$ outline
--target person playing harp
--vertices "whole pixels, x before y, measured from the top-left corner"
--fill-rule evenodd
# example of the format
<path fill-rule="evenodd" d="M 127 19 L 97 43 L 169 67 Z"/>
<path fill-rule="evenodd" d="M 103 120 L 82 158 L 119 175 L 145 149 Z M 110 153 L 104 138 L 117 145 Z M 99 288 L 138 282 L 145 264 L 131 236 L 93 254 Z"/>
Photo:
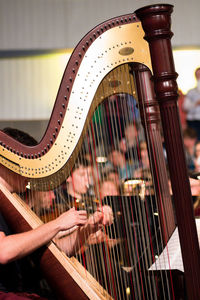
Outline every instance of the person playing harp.
<path fill-rule="evenodd" d="M 20 265 L 19 260 L 27 256 L 42 246 L 48 244 L 53 239 L 62 250 L 68 255 L 73 255 L 78 248 L 85 243 L 91 234 L 93 235 L 103 225 L 110 223 L 110 216 L 102 211 L 97 211 L 88 219 L 86 210 L 75 210 L 75 208 L 71 208 L 55 219 L 32 230 L 27 232 L 17 234 L 13 234 L 0 211 L 0 269 L 3 269 L 0 273 L 0 299 L 4 294 L 4 297 L 9 296 L 17 297 L 20 299 L 32 299 L 31 297 L 37 297 L 37 295 L 28 294 L 27 292 L 23 291 L 23 284 L 18 273 Z M 20 175 L 18 175 L 1 165 L 0 166 L 0 184 L 6 188 L 11 193 L 20 193 L 24 191 L 22 188 L 26 186 L 27 182 L 22 183 L 22 179 Z M 7 128 L 3 131 L 14 137 L 19 141 L 29 145 L 33 145 L 37 143 L 31 136 L 19 130 L 10 128 Z M 76 226 L 76 230 L 72 230 L 72 233 L 67 235 L 65 233 Z M 12 270 L 13 277 L 10 281 L 10 271 Z M 65 237 L 59 238 L 65 234 Z"/>

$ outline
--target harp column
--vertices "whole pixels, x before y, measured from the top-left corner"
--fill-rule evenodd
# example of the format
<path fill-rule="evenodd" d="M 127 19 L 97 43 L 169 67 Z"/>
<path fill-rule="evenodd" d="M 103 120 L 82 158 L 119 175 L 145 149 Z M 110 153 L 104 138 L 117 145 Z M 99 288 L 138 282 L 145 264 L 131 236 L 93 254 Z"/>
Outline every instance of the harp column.
<path fill-rule="evenodd" d="M 141 21 L 145 34 L 144 38 L 149 43 L 153 72 L 154 87 L 157 99 L 159 103 L 167 154 L 173 194 L 182 253 L 186 283 L 187 287 L 188 298 L 193 300 L 200 299 L 200 261 L 199 246 L 193 210 L 190 187 L 185 159 L 185 155 L 183 143 L 177 104 L 178 96 L 178 90 L 176 81 L 177 75 L 174 66 L 171 44 L 171 38 L 173 34 L 170 29 L 171 21 L 171 14 L 173 10 L 173 5 L 161 4 L 144 7 L 135 12 Z"/>
<path fill-rule="evenodd" d="M 160 126 L 160 112 L 158 104 L 155 98 L 155 94 L 153 88 L 153 83 L 151 79 L 152 76 L 150 70 L 145 66 L 134 62 L 133 66 L 136 82 L 138 99 L 139 103 L 141 118 L 146 137 L 146 139 L 148 146 L 149 156 L 152 163 L 151 164 L 154 180 L 157 203 L 159 210 L 159 215 L 162 232 L 163 241 L 164 241 L 165 246 L 173 232 L 175 228 L 175 221 L 172 202 L 171 196 L 169 190 L 168 179 L 165 159 L 163 153 L 163 149 L 161 133 Z"/>

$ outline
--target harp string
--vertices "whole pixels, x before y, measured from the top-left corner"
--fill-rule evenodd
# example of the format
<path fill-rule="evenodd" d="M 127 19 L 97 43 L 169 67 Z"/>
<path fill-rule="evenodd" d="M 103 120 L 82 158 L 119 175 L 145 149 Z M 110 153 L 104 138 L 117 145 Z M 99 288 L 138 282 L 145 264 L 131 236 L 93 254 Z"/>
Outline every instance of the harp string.
<path fill-rule="evenodd" d="M 141 162 L 141 159 L 139 155 L 139 146 L 140 142 L 138 138 L 140 136 L 136 133 L 135 137 L 136 143 L 136 147 L 133 148 L 133 152 L 129 152 L 128 155 L 129 155 L 128 160 L 134 161 L 134 164 L 137 164 L 137 168 L 138 168 Z M 139 217 L 136 212 L 136 216 L 134 219 L 133 212 L 133 208 L 137 213 L 137 210 L 136 203 L 134 203 L 134 209 L 133 207 L 130 198 L 130 203 L 132 220 L 133 224 L 136 223 L 136 218 L 137 220 L 142 217 L 141 216 Z M 136 246 L 137 258 L 139 262 L 138 246 L 140 246 L 141 248 L 141 235 L 139 238 L 139 245 L 137 245 L 137 243 L 136 241 Z M 140 277 L 142 288 L 142 292 L 143 298 L 145 297 L 144 294 L 144 284 L 146 287 L 146 282 L 143 282 L 143 280 L 141 276 Z M 132 115 L 133 123 L 133 130 L 136 131 L 136 119 L 135 114 Z M 130 123 L 130 120 L 125 120 L 127 125 L 128 124 Z M 128 117 L 128 115 L 126 111 L 123 115 Z M 135 230 L 134 229 L 135 240 L 137 241 L 136 236 Z M 126 78 L 126 82 L 130 81 L 130 78 Z M 141 275 L 141 267 L 139 263 L 139 269 Z M 136 202 L 138 202 L 138 198 L 137 196 L 137 200 Z M 128 77 L 127 73 L 125 73 L 127 76 Z M 133 114 L 133 109 L 132 112 Z"/>
<path fill-rule="evenodd" d="M 142 239 L 142 238 L 144 234 L 144 233 L 142 230 L 139 240 L 139 244 L 140 248 L 142 243 L 144 246 L 144 239 Z M 139 209 L 138 213 L 139 211 L 139 215 L 136 214 L 136 219 L 140 221 L 141 223 L 141 213 Z M 146 287 L 147 284 L 145 280 L 144 284 L 142 281 L 142 279 L 141 277 L 142 286 L 143 298 L 144 296 L 143 285 L 143 283 Z M 134 206 L 134 210 L 137 212 L 137 208 L 135 204 Z M 135 154 L 139 153 L 138 149 L 134 155 L 134 156 L 138 156 Z M 144 268 L 144 263 L 142 260 L 143 266 Z M 138 148 L 138 142 L 137 144 L 137 150 Z M 136 244 L 137 247 L 135 248 L 138 248 L 138 245 Z M 139 268 L 140 270 L 140 266 L 139 264 Z M 140 159 L 137 160 L 140 161 Z M 131 206 L 132 210 L 133 210 L 133 209 Z M 146 265 L 146 260 L 145 263 Z M 142 213 L 143 215 L 143 212 Z"/>
<path fill-rule="evenodd" d="M 104 260 L 105 263 L 106 261 L 106 268 L 107 276 L 109 279 L 109 287 L 110 293 L 112 288 L 112 293 L 114 296 L 116 300 L 117 297 L 115 287 L 113 271 L 114 266 L 111 263 L 111 254 L 109 250 L 107 236 L 104 244 L 102 244 L 102 249 Z M 93 140 L 92 138 L 94 150 L 95 164 L 98 176 L 97 175 L 98 180 L 99 194 L 100 204 L 102 208 L 103 205 L 102 200 L 102 196 L 100 188 L 100 176 L 99 171 L 100 171 L 97 165 L 97 161 L 96 159 L 97 157 L 96 152 L 96 148 L 94 145 L 95 140 L 94 138 L 94 134 L 93 125 L 92 128 L 92 134 Z M 100 145 L 102 144 L 101 142 L 103 139 L 105 130 L 102 127 L 100 123 L 101 141 L 97 130 L 97 139 Z M 112 137 L 111 130 L 110 131 L 110 137 Z M 102 155 L 101 150 L 100 151 L 100 155 Z M 107 108 L 107 114 L 108 112 L 108 106 Z M 105 151 L 105 148 L 103 148 L 103 151 Z M 104 227 L 104 231 L 105 233 L 105 229 Z M 108 128 L 111 129 L 111 128 L 112 127 Z M 109 137 L 109 135 L 106 136 Z M 107 260 L 106 258 L 107 255 Z"/>
<path fill-rule="evenodd" d="M 96 173 L 96 178 L 95 182 L 97 183 L 96 186 L 96 188 L 94 188 L 94 195 L 96 199 L 98 199 L 97 205 L 95 205 L 97 210 L 98 206 L 102 207 L 98 194 L 99 189 L 100 183 L 99 184 L 100 179 L 96 161 L 96 157 L 97 157 L 96 153 L 96 149 L 93 124 L 91 121 L 90 125 L 91 131 L 90 129 L 91 135 L 92 147 L 90 146 L 88 135 L 87 137 L 88 147 L 89 149 L 90 161 L 92 173 L 92 175 L 93 177 L 95 172 Z M 104 277 L 106 273 L 107 275 L 107 267 L 105 263 L 104 257 L 102 251 L 102 249 L 100 249 L 101 251 L 95 255 L 95 251 L 90 252 L 90 256 L 92 253 L 93 261 L 93 270 L 97 265 L 98 261 L 104 262 L 105 268 L 103 274 L 104 272 Z M 99 275 L 97 271 L 98 270 L 95 270 L 96 278 L 98 278 L 98 281 L 100 281 Z M 97 134 L 97 139 L 99 139 L 98 135 Z M 92 149 L 94 153 L 92 155 Z M 97 235 L 95 232 L 96 237 L 97 239 Z M 93 156 L 93 161 L 92 159 Z"/>
<path fill-rule="evenodd" d="M 152 211 L 152 213 L 154 225 L 155 227 L 155 221 L 154 214 L 153 205 L 151 205 Z M 157 238 L 156 239 L 156 244 L 157 250 L 156 248 L 158 255 L 159 253 L 158 238 Z M 163 277 L 161 272 L 160 271 L 161 275 L 161 279 L 163 288 L 164 291 L 164 282 Z M 148 119 L 149 121 L 150 117 L 149 119 L 148 116 L 149 118 L 148 113 L 147 114 L 147 119 L 146 118 L 145 119 L 145 124 L 147 127 L 147 120 Z M 152 253 L 153 261 L 156 259 L 154 258 L 155 256 L 153 252 L 152 250 Z M 149 137 L 147 135 L 147 143 L 150 143 Z M 152 167 L 152 162 L 150 158 L 150 164 Z M 143 104 L 143 110 L 144 108 L 144 102 Z M 156 281 L 156 287 L 157 285 L 157 280 Z M 151 202 L 152 204 L 152 200 L 151 198 Z M 164 292 L 164 296 L 165 298 L 165 294 Z M 146 202 L 145 204 L 147 205 Z M 150 236 L 151 238 L 151 233 Z M 157 279 L 156 277 L 154 278 Z M 157 237 L 157 234 L 156 236 Z"/>
<path fill-rule="evenodd" d="M 134 235 L 136 243 L 136 247 L 137 259 L 139 263 L 139 271 L 141 284 L 142 290 L 142 295 L 143 299 L 145 299 L 144 290 L 144 286 L 147 283 L 143 282 L 143 279 L 141 275 L 141 270 L 140 259 L 139 254 L 138 247 L 141 246 L 141 238 L 139 236 L 139 243 L 140 245 L 138 245 L 137 241 L 138 239 L 136 235 L 136 229 L 135 231 L 137 221 L 135 220 L 138 220 L 137 210 L 136 203 L 132 203 L 134 204 L 132 205 L 131 197 L 130 199 L 131 215 L 134 228 Z M 128 160 L 134 161 L 134 164 L 137 160 L 139 166 L 140 162 L 140 158 L 138 155 L 139 151 L 138 150 L 139 146 L 139 142 L 137 134 L 136 134 L 135 138 L 136 142 L 136 149 L 134 146 L 133 151 L 134 152 L 129 152 L 128 155 Z M 137 131 L 136 130 L 135 116 L 133 116 L 133 130 Z M 134 219 L 133 210 L 136 212 L 136 215 Z M 136 202 L 138 202 L 138 198 L 136 195 Z M 125 116 L 127 115 L 128 117 L 128 114 L 125 114 Z M 127 124 L 129 124 L 128 122 L 127 120 Z M 127 78 L 126 81 L 128 80 Z M 137 167 L 138 169 L 138 166 Z M 139 287 L 138 288 L 139 290 Z"/>
<path fill-rule="evenodd" d="M 113 116 L 110 121 L 109 124 L 109 128 L 116 128 L 115 132 L 112 132 L 111 146 L 114 151 L 117 150 L 118 152 L 118 149 L 117 144 L 118 146 L 123 137 L 122 128 L 122 124 L 124 128 L 127 121 L 126 119 L 125 121 L 127 115 L 127 111 L 125 114 L 123 111 L 123 99 L 121 102 L 121 94 L 120 96 L 114 95 L 111 102 L 108 102 L 109 107 L 111 108 L 110 111 L 111 113 L 107 116 Z M 123 73 L 122 73 L 119 68 L 117 74 L 117 80 L 114 76 L 114 73 L 112 79 L 114 83 L 119 81 L 118 80 L 123 82 L 123 79 L 121 78 Z M 127 243 L 126 242 L 126 238 L 125 238 L 125 242 L 126 256 L 129 260 Z M 125 169 L 126 177 L 128 177 L 128 172 L 127 167 L 125 164 Z M 124 237 L 127 237 L 126 236 L 124 222 L 123 225 Z M 131 276 L 130 275 L 131 284 L 131 288 L 133 291 L 133 284 Z M 128 263 L 130 266 L 130 261 Z M 121 249 L 122 253 L 123 249 Z M 119 112 L 121 111 L 122 113 Z"/>
<path fill-rule="evenodd" d="M 92 156 L 90 151 L 90 161 L 92 157 L 93 156 L 94 156 L 94 160 L 92 166 L 93 166 L 95 166 L 96 156 L 96 150 L 94 142 L 94 137 L 92 125 L 91 126 L 91 131 L 89 132 L 92 132 L 93 149 L 94 154 L 93 155 Z M 101 257 L 97 257 L 98 253 L 95 254 L 97 255 L 92 254 L 92 256 L 90 252 L 90 257 L 93 257 L 93 260 L 97 260 L 97 262 L 101 260 L 102 262 L 102 257 L 103 257 L 101 253 Z M 98 168 L 97 169 L 97 178 L 99 182 Z M 98 264 L 94 263 L 91 265 L 95 265 L 94 266 Z M 87 260 L 88 262 L 88 258 L 87 256 Z M 93 271 L 93 273 L 97 273 L 95 272 Z M 87 203 L 87 198 L 86 201 Z M 105 275 L 105 270 L 104 273 Z M 90 146 L 89 148 L 91 148 Z M 92 168 L 93 171 L 93 167 Z M 107 267 L 106 268 L 107 270 Z"/>
<path fill-rule="evenodd" d="M 109 115 L 110 116 L 111 115 L 111 111 L 113 110 L 112 106 L 108 105 L 110 106 L 107 105 L 106 107 L 107 115 L 109 119 L 109 123 L 110 127 L 109 125 L 109 134 L 112 140 L 113 134 L 113 132 L 112 132 L 114 128 L 114 126 L 110 125 L 111 122 L 110 121 Z M 115 125 L 116 124 L 116 120 L 114 120 Z M 103 131 L 102 129 L 101 132 Z M 100 197 L 101 199 L 101 196 Z M 109 252 L 108 253 L 109 255 Z M 113 276 L 112 277 L 113 279 Z"/>
<path fill-rule="evenodd" d="M 121 96 L 113 95 L 115 96 L 112 96 L 112 101 L 108 102 L 108 104 L 111 109 L 110 108 L 111 113 L 109 115 L 114 117 L 110 119 L 109 126 L 110 124 L 109 128 L 116 128 L 115 132 L 112 132 L 111 146 L 114 150 L 118 150 L 117 144 L 118 146 L 121 139 L 122 141 L 122 135 L 123 137 L 122 130 L 122 123 L 125 127 L 125 119 L 124 117 L 128 114 L 121 113 L 123 114 L 120 114 L 120 110 L 122 111 L 123 102 L 121 100 L 120 102 Z M 113 73 L 113 79 L 112 77 L 113 82 L 117 82 L 117 80 L 122 81 L 120 69 L 119 71 L 118 69 L 117 75 L 118 75 L 116 80 Z M 123 227 L 125 243 L 126 255 L 128 257 L 127 252 L 128 254 L 128 248 L 127 248 L 125 228 L 124 221 L 123 223 Z M 125 168 L 126 178 L 128 173 L 127 171 L 127 168 Z M 133 291 L 133 284 L 131 281 L 131 287 Z M 121 246 L 121 254 L 123 250 Z M 123 118 L 124 119 L 122 122 L 121 118 Z M 117 129 L 118 127 L 119 129 L 118 131 Z M 119 107 L 120 105 L 120 109 Z"/>
<path fill-rule="evenodd" d="M 125 113 L 127 114 L 123 114 L 121 115 L 127 116 L 129 114 Z M 127 175 L 127 168 L 126 170 L 126 177 Z M 117 113 L 119 111 L 118 109 Z M 118 115 L 119 117 L 119 112 Z M 118 104 L 118 103 L 117 102 L 117 104 Z M 117 108 L 118 108 L 118 107 L 117 106 Z M 121 137 L 122 139 L 122 136 Z M 118 142 L 119 142 L 119 141 L 118 140 Z"/>

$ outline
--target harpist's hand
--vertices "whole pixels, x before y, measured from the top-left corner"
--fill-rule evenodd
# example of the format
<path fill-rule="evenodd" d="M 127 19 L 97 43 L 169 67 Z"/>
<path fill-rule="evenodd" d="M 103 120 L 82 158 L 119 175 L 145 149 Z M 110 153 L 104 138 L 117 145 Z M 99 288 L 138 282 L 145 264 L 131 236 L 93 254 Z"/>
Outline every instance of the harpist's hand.
<path fill-rule="evenodd" d="M 113 247 L 121 241 L 118 239 L 113 239 L 109 238 L 109 236 L 101 230 L 98 230 L 96 233 L 90 234 L 89 239 L 88 237 L 87 243 L 88 245 L 92 245 L 101 243 L 105 242 L 108 246 L 108 247 L 112 248 Z"/>
<path fill-rule="evenodd" d="M 98 211 L 102 213 L 103 217 L 102 222 L 103 225 L 111 225 L 113 222 L 114 217 L 113 216 L 113 212 L 111 207 L 107 205 L 105 205 L 103 206 L 101 207 L 103 208 L 99 208 Z"/>
<path fill-rule="evenodd" d="M 95 232 L 101 228 L 102 228 L 103 225 L 111 225 L 113 222 L 113 212 L 110 206 L 106 205 L 103 206 L 97 210 L 94 214 L 89 217 L 88 221 L 90 232 Z"/>
<path fill-rule="evenodd" d="M 77 225 L 78 226 L 86 224 L 87 220 L 87 212 L 84 210 L 80 210 L 78 211 L 74 209 L 76 208 L 72 208 L 66 212 L 62 214 L 55 220 L 60 228 L 61 231 L 70 229 L 71 228 Z"/>

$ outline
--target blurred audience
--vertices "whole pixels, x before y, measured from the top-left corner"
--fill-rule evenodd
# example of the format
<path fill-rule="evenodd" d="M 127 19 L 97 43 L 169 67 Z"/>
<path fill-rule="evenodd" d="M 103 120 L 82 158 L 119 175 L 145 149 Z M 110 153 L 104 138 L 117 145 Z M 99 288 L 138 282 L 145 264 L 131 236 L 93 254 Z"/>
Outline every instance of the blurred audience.
<path fill-rule="evenodd" d="M 185 110 L 186 114 L 187 126 L 196 130 L 198 140 L 200 140 L 200 67 L 198 67 L 195 71 L 195 75 L 197 82 L 197 83 L 196 87 L 190 90 L 189 91 L 186 95 L 184 99 L 183 108 Z"/>
<path fill-rule="evenodd" d="M 183 131 L 187 126 L 186 119 L 186 112 L 183 107 L 183 103 L 184 103 L 185 96 L 180 89 L 178 92 L 179 93 L 178 104 L 179 109 L 180 121 Z"/>
<path fill-rule="evenodd" d="M 147 148 L 146 142 L 141 142 L 140 145 L 140 152 L 141 164 L 139 168 L 135 170 L 134 175 L 134 177 L 144 178 L 149 178 L 150 170 L 150 166 L 148 153 Z"/>
<path fill-rule="evenodd" d="M 140 127 L 137 123 L 133 123 L 126 125 L 124 133 L 124 138 L 122 138 L 119 142 L 119 150 L 123 153 L 124 153 L 126 159 L 130 164 L 134 163 L 134 160 L 138 159 L 138 152 L 140 141 L 142 140 L 141 136 Z"/>
<path fill-rule="evenodd" d="M 195 170 L 193 171 L 197 172 L 200 172 L 200 142 L 197 142 L 195 146 L 195 160 L 194 158 Z"/>
<path fill-rule="evenodd" d="M 91 168 L 90 166 L 86 164 L 87 165 L 82 164 L 78 164 L 77 166 L 76 164 L 72 171 L 70 176 L 67 179 L 67 186 L 66 190 L 67 194 L 72 196 L 73 198 L 77 200 L 81 200 L 83 195 L 86 194 L 89 187 L 90 179 Z"/>
<path fill-rule="evenodd" d="M 36 214 L 45 223 L 50 221 L 58 217 L 64 210 L 62 209 L 59 214 L 58 212 L 59 211 L 57 208 L 56 197 L 53 190 L 45 191 L 34 191 L 27 189 L 24 193 L 20 194 L 20 196 Z"/>
<path fill-rule="evenodd" d="M 197 136 L 196 131 L 192 128 L 186 128 L 183 132 L 183 141 L 185 149 L 186 161 L 189 173 L 190 172 L 194 172 L 195 168 L 195 162 L 194 164 L 195 158 L 195 147 L 197 140 Z"/>
<path fill-rule="evenodd" d="M 118 172 L 113 166 L 108 164 L 109 165 L 107 165 L 102 169 L 101 180 L 102 181 L 107 181 L 105 180 L 112 181 L 117 185 L 118 189 L 119 188 L 121 183 L 120 180 Z"/>
<path fill-rule="evenodd" d="M 121 181 L 128 178 L 132 178 L 135 170 L 138 166 L 133 163 L 129 163 L 126 159 L 126 158 L 123 152 L 118 150 L 112 150 L 109 155 L 108 158 L 109 160 L 112 164 L 117 170 L 119 175 L 119 178 Z"/>
<path fill-rule="evenodd" d="M 105 180 L 101 182 L 100 187 L 100 195 L 101 199 L 105 198 L 107 196 L 118 196 L 119 194 L 119 189 L 116 183 L 112 180 Z"/>

